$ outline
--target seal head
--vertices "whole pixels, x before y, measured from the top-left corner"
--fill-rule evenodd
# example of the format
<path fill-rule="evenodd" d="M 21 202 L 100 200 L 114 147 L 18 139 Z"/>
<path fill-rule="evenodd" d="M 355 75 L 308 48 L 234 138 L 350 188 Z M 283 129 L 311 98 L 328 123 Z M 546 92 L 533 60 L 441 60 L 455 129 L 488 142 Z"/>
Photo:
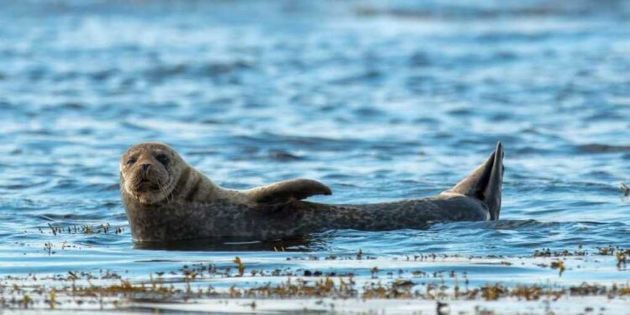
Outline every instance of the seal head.
<path fill-rule="evenodd" d="M 121 186 L 121 190 L 126 194 L 142 204 L 154 204 L 164 201 L 172 193 L 183 170 L 183 167 L 187 166 L 179 155 L 171 148 L 165 144 L 149 142 L 135 145 L 129 148 L 123 155 L 119 163 Z"/>

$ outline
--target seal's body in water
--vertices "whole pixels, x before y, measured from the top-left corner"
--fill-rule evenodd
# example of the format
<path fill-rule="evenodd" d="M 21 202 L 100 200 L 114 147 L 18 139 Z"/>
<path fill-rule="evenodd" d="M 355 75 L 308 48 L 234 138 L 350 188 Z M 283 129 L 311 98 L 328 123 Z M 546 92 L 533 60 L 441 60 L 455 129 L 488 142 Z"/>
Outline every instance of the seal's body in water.
<path fill-rule="evenodd" d="M 207 238 L 239 238 L 266 240 L 299 236 L 332 229 L 389 230 L 408 228 L 422 228 L 434 222 L 497 220 L 500 212 L 503 169 L 503 151 L 500 142 L 488 159 L 454 187 L 435 196 L 421 199 L 382 203 L 355 205 L 339 205 L 308 202 L 302 200 L 313 195 L 331 195 L 331 190 L 320 182 L 306 179 L 294 179 L 242 191 L 226 189 L 218 186 L 205 176 L 190 166 L 169 146 L 159 143 L 145 143 L 131 146 L 120 161 L 121 191 L 134 240 L 140 242 L 158 242 Z"/>

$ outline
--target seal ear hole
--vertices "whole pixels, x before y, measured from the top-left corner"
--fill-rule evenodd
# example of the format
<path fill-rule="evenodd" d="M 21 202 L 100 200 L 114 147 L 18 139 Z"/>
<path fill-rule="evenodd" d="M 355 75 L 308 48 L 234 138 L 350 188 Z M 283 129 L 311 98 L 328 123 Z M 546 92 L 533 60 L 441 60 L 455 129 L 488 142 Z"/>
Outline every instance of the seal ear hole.
<path fill-rule="evenodd" d="M 168 156 L 166 154 L 160 153 L 162 154 L 159 154 L 155 157 L 156 159 L 157 160 L 165 166 L 168 164 L 169 160 Z"/>

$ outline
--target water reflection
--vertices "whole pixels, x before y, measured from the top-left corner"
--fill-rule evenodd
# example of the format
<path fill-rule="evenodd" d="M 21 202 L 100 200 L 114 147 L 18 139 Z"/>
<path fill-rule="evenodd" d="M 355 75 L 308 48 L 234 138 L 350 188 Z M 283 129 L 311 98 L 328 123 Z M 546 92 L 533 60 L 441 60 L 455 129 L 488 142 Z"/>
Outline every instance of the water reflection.
<path fill-rule="evenodd" d="M 137 249 L 160 250 L 195 251 L 293 251 L 314 251 L 321 250 L 325 247 L 326 237 L 313 235 L 287 239 L 282 239 L 267 241 L 262 241 L 238 238 L 221 238 L 192 240 L 161 242 L 136 242 L 133 247 Z"/>

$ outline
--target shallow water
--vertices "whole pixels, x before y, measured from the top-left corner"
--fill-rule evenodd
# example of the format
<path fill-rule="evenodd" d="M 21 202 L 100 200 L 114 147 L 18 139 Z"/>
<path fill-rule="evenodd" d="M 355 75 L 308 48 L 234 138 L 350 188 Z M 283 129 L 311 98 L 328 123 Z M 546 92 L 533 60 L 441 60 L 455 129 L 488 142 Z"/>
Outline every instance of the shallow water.
<path fill-rule="evenodd" d="M 477 1 L 456 5 L 433 1 L 419 5 L 404 1 L 372 2 L 188 2 L 106 2 L 60 1 L 37 3 L 0 2 L 0 252 L 0 274 L 65 273 L 69 270 L 98 272 L 107 268 L 139 280 L 151 273 L 180 269 L 182 265 L 202 262 L 230 265 L 235 255 L 259 269 L 314 269 L 370 275 L 370 267 L 337 262 L 324 266 L 313 260 L 286 260 L 300 255 L 329 256 L 355 255 L 359 250 L 393 269 L 402 268 L 393 258 L 427 253 L 515 257 L 529 256 L 538 248 L 594 250 L 607 245 L 630 247 L 629 200 L 619 188 L 621 182 L 629 183 L 630 147 L 630 5 L 623 1 L 574 1 L 568 2 L 516 1 L 512 3 Z M 173 145 L 187 160 L 222 186 L 244 188 L 294 177 L 316 178 L 329 185 L 335 194 L 312 200 L 345 203 L 376 202 L 426 196 L 448 188 L 486 158 L 498 140 L 504 143 L 506 168 L 501 221 L 439 224 L 428 229 L 381 232 L 333 231 L 310 236 L 309 241 L 286 244 L 194 244 L 183 250 L 162 251 L 134 248 L 118 191 L 118 158 L 130 144 L 154 139 Z M 463 264 L 456 267 L 483 281 L 559 281 L 555 271 L 532 267 Z M 627 271 L 614 269 L 614 263 L 604 272 L 580 273 L 573 278 L 567 271 L 563 282 L 627 280 Z M 111 224 L 108 233 L 54 232 L 50 227 L 92 226 L 95 231 L 102 224 Z M 445 262 L 427 267 L 448 270 L 454 266 Z M 227 288 L 232 281 L 216 280 L 211 285 Z M 268 278 L 241 283 L 245 288 L 263 282 Z"/>

